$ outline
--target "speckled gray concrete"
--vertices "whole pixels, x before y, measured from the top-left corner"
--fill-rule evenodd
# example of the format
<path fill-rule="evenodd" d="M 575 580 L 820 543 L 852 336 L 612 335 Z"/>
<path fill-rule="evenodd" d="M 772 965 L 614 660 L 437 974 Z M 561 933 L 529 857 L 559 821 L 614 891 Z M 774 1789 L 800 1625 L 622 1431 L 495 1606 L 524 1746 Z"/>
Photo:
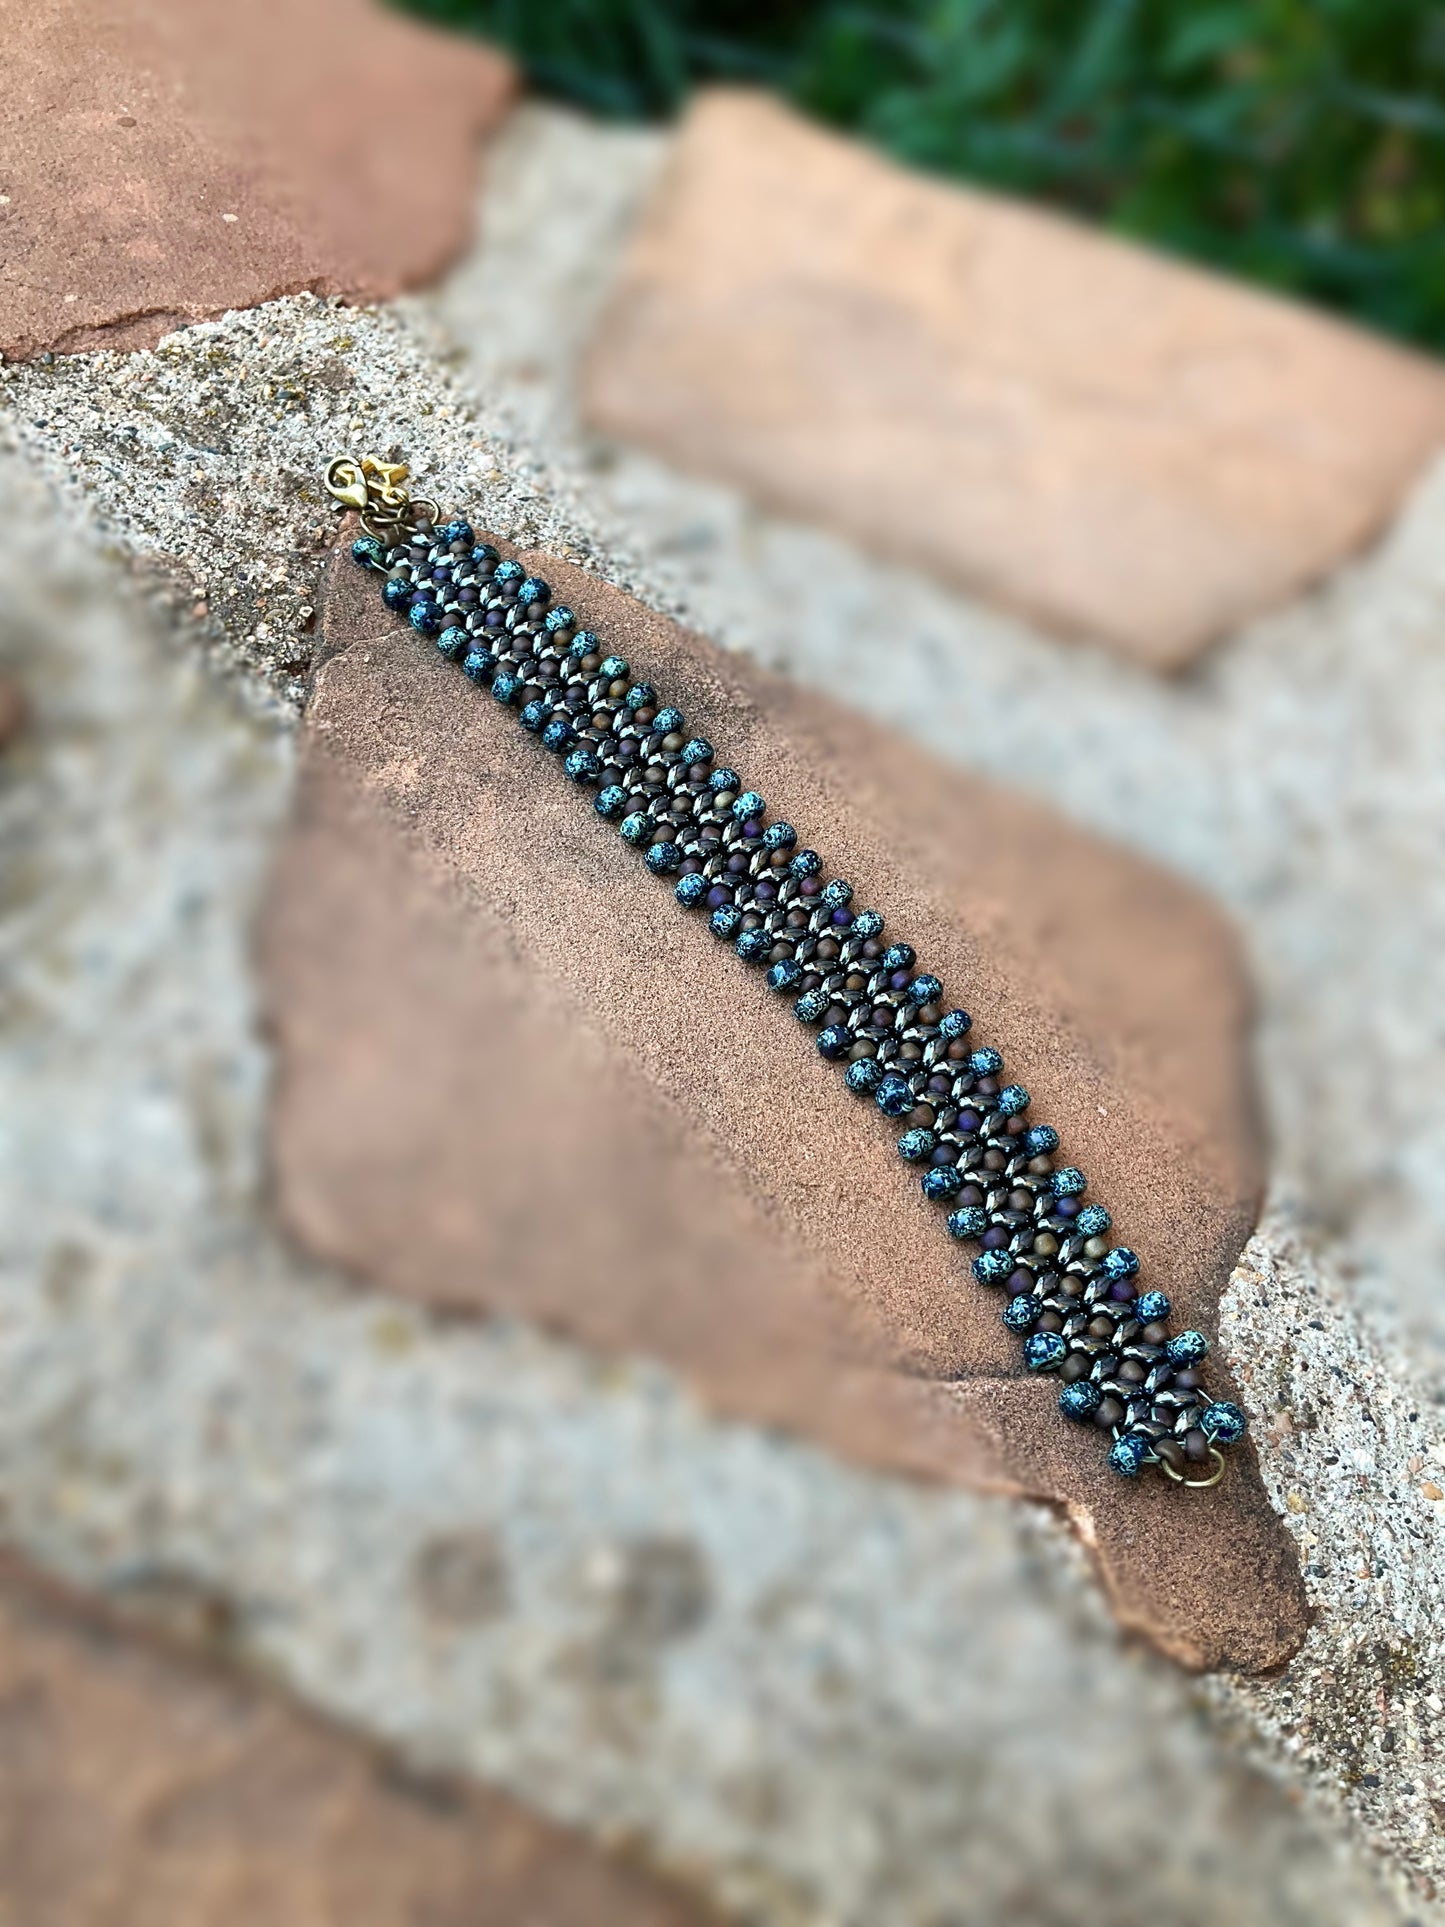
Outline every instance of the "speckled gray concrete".
<path fill-rule="evenodd" d="M 114 571 L 58 526 L 29 477 L 5 461 L 4 593 L 18 623 L 6 647 L 34 702 L 31 738 L 3 791 L 3 843 L 27 860 L 0 927 L 19 974 L 0 1055 L 0 1114 L 13 1123 L 0 1150 L 0 1486 L 11 1536 L 54 1569 L 152 1610 L 219 1601 L 236 1650 L 327 1709 L 403 1746 L 416 1760 L 470 1768 L 607 1837 L 624 1836 L 766 1922 L 1072 1921 L 1096 1907 L 1131 1921 L 1381 1922 L 1397 1917 L 1341 1843 L 1330 1847 L 1188 1681 L 1120 1644 L 1063 1533 L 1006 1505 L 857 1475 L 802 1447 L 707 1420 L 656 1370 L 606 1368 L 518 1328 L 437 1326 L 303 1271 L 267 1233 L 258 1178 L 265 1062 L 251 1029 L 246 920 L 291 778 L 285 723 L 247 715 L 134 609 Z M 1060 1711 L 1080 1745 L 1058 1749 Z"/>
<path fill-rule="evenodd" d="M 707 1422 L 655 1372 L 610 1372 L 524 1332 L 441 1329 L 302 1273 L 268 1235 L 257 1190 L 264 1062 L 250 1029 L 245 920 L 289 780 L 286 723 L 325 521 L 311 478 L 337 438 L 407 447 L 428 480 L 513 535 L 600 562 L 580 509 L 588 477 L 508 455 L 420 332 L 301 298 L 179 336 L 155 354 L 5 371 L 15 436 L 106 541 L 164 564 L 197 598 L 163 643 L 117 612 L 109 568 L 61 535 L 27 477 L 7 462 L 6 602 L 39 722 L 8 760 L 6 941 L 18 966 L 1 1061 L 0 1492 L 20 1543 L 83 1581 L 146 1594 L 202 1589 L 227 1600 L 240 1649 L 317 1702 L 433 1758 L 476 1768 L 558 1814 L 622 1835 L 772 1921 L 1073 1920 L 1107 1904 L 1111 1919 L 1387 1919 L 1345 1844 L 1368 1839 L 1421 1917 L 1445 1862 L 1430 1802 L 1445 1803 L 1441 1734 L 1441 1423 L 1399 1362 L 1278 1229 L 1253 1243 L 1225 1304 L 1226 1342 L 1254 1407 L 1266 1476 L 1306 1555 L 1319 1624 L 1283 1680 L 1199 1687 L 1119 1645 L 1080 1566 L 1054 1528 L 998 1504 L 871 1480 L 801 1448 Z M 1416 571 L 1395 593 L 1415 629 L 1431 610 L 1430 577 L 1406 535 L 1379 569 Z M 1140 687 L 1096 663 L 1058 687 L 1110 689 L 1113 715 Z M 1046 643 L 992 626 L 1016 663 L 1055 662 Z M 246 703 L 198 678 L 188 625 Z M 636 561 L 616 579 L 662 578 L 660 563 Z M 1296 1815 L 1273 1773 L 1305 1794 Z"/>

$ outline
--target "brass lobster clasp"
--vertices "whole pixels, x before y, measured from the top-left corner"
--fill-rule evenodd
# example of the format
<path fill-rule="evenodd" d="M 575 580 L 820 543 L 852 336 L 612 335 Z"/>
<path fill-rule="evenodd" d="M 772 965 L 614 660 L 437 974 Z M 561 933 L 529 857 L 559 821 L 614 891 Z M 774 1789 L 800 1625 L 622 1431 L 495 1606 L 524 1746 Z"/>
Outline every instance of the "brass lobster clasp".
<path fill-rule="evenodd" d="M 333 498 L 373 520 L 384 523 L 403 522 L 408 519 L 411 503 L 403 484 L 410 473 L 406 464 L 388 464 L 373 456 L 358 458 L 348 455 L 334 458 L 325 470 L 324 485 Z"/>

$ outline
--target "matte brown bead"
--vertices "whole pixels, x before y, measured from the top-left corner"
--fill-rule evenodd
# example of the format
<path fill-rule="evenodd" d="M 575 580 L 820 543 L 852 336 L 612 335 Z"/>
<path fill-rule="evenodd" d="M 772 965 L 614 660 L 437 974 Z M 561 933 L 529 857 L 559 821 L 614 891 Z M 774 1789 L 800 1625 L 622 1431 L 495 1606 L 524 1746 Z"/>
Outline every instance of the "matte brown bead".
<path fill-rule="evenodd" d="M 1101 1401 L 1094 1414 L 1095 1422 L 1101 1429 L 1111 1429 L 1121 1423 L 1125 1415 L 1125 1408 L 1122 1401 L 1112 1395 L 1106 1395 Z"/>
<path fill-rule="evenodd" d="M 1091 1369 L 1091 1361 L 1086 1354 L 1076 1351 L 1070 1351 L 1061 1368 L 1060 1375 L 1064 1383 L 1072 1383 L 1088 1377 Z"/>
<path fill-rule="evenodd" d="M 1161 1346 L 1167 1341 L 1167 1329 L 1165 1325 L 1157 1321 L 1146 1325 L 1141 1329 L 1140 1338 L 1144 1344 L 1152 1346 Z"/>
<path fill-rule="evenodd" d="M 1209 1452 L 1209 1442 L 1203 1430 L 1194 1426 L 1184 1434 L 1183 1449 L 1191 1463 L 1199 1464 L 1207 1460 Z"/>

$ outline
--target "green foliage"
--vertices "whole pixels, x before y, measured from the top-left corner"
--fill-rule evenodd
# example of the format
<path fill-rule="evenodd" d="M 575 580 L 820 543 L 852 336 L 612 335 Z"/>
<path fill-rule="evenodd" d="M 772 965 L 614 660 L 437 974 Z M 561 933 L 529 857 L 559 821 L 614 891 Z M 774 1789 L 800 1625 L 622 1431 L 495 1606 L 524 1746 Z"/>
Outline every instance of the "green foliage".
<path fill-rule="evenodd" d="M 607 113 L 634 116 L 670 111 L 696 79 L 752 79 L 775 86 L 818 117 L 862 134 L 914 165 L 1051 201 L 1159 245 L 1267 282 L 1437 348 L 1445 346 L 1445 5 L 1426 0 L 873 0 L 405 0 L 417 10 L 485 34 L 513 48 L 540 86 Z"/>

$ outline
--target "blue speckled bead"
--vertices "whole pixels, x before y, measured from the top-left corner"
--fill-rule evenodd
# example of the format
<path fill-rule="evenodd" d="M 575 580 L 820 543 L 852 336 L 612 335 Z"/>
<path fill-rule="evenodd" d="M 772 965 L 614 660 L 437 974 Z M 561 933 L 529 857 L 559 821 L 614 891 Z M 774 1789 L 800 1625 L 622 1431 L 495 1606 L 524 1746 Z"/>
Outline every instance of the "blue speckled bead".
<path fill-rule="evenodd" d="M 1245 1435 L 1248 1423 L 1245 1413 L 1238 1405 L 1230 1401 L 1217 1401 L 1207 1405 L 1200 1419 L 1200 1425 L 1206 1436 L 1214 1443 L 1227 1446 L 1237 1444 Z"/>
<path fill-rule="evenodd" d="M 908 1162 L 919 1162 L 931 1155 L 937 1144 L 937 1140 L 933 1132 L 925 1128 L 915 1127 L 905 1132 L 898 1140 L 898 1152 Z"/>
<path fill-rule="evenodd" d="M 550 587 L 541 578 L 527 577 L 519 584 L 517 600 L 522 605 L 544 604 L 550 600 Z"/>
<path fill-rule="evenodd" d="M 929 974 L 920 974 L 909 987 L 907 994 L 910 1002 L 918 1006 L 935 1002 L 943 995 L 943 985 L 937 977 Z"/>
<path fill-rule="evenodd" d="M 847 1027 L 842 1025 L 830 1025 L 820 1031 L 816 1040 L 818 1050 L 825 1058 L 836 1060 L 845 1055 L 850 1046 L 852 1039 Z"/>
<path fill-rule="evenodd" d="M 1080 1235 L 1087 1238 L 1102 1235 L 1110 1229 L 1112 1222 L 1111 1214 L 1104 1206 L 1091 1204 L 1079 1211 L 1075 1221 L 1075 1227 Z"/>
<path fill-rule="evenodd" d="M 558 605 L 549 610 L 544 620 L 544 630 L 550 634 L 563 630 L 575 628 L 577 621 L 572 610 L 564 605 Z"/>
<path fill-rule="evenodd" d="M 632 812 L 623 818 L 619 826 L 620 833 L 625 840 L 634 845 L 646 842 L 651 835 L 652 823 L 644 812 Z"/>
<path fill-rule="evenodd" d="M 652 685 L 644 681 L 635 684 L 627 691 L 625 699 L 626 706 L 633 711 L 646 707 L 654 707 L 656 700 L 656 692 Z"/>
<path fill-rule="evenodd" d="M 1006 1087 L 999 1093 L 997 1102 L 999 1111 L 1005 1116 L 1010 1117 L 1018 1115 L 1028 1107 L 1030 1099 L 1027 1089 L 1020 1085 L 1014 1084 Z"/>
<path fill-rule="evenodd" d="M 692 737 L 685 745 L 681 753 L 681 759 L 684 764 L 690 766 L 709 763 L 714 759 L 714 747 L 705 739 Z"/>
<path fill-rule="evenodd" d="M 982 1253 L 973 1260 L 972 1268 L 975 1276 L 981 1284 L 998 1285 L 1005 1283 L 1016 1267 L 1016 1260 L 1005 1250 L 990 1250 Z"/>
<path fill-rule="evenodd" d="M 350 552 L 353 560 L 363 567 L 385 570 L 385 550 L 378 538 L 369 534 L 362 534 L 352 543 Z"/>
<path fill-rule="evenodd" d="M 566 774 L 573 782 L 583 783 L 595 781 L 600 772 L 601 765 L 595 752 L 585 745 L 573 750 L 565 759 L 563 767 Z"/>
<path fill-rule="evenodd" d="M 491 686 L 493 697 L 502 704 L 509 704 L 513 702 L 523 686 L 522 678 L 510 672 L 499 672 L 494 676 Z"/>
<path fill-rule="evenodd" d="M 624 679 L 630 674 L 629 662 L 619 656 L 608 656 L 600 665 L 598 674 L 602 679 L 609 682 Z"/>
<path fill-rule="evenodd" d="M 1142 1294 L 1137 1300 L 1134 1307 L 1136 1317 L 1143 1323 L 1159 1322 L 1167 1318 L 1170 1310 L 1170 1301 L 1165 1292 L 1154 1290 Z"/>
<path fill-rule="evenodd" d="M 569 721 L 559 717 L 548 723 L 541 733 L 541 740 L 544 746 L 551 750 L 560 752 L 568 747 L 574 739 L 574 731 Z"/>
<path fill-rule="evenodd" d="M 763 815 L 766 809 L 765 801 L 758 792 L 746 791 L 736 798 L 731 811 L 734 820 L 741 823 Z"/>
<path fill-rule="evenodd" d="M 1036 1322 L 1042 1308 L 1039 1300 L 1031 1294 L 1021 1293 L 1009 1300 L 1002 1313 L 1002 1321 L 1009 1330 L 1021 1334 L 1031 1331 Z"/>
<path fill-rule="evenodd" d="M 458 661 L 466 652 L 470 645 L 470 639 L 466 631 L 458 625 L 452 624 L 443 628 L 437 636 L 436 645 L 440 653 L 449 660 Z"/>
<path fill-rule="evenodd" d="M 1118 1246 L 1106 1253 L 1101 1262 L 1101 1270 L 1111 1281 L 1120 1282 L 1136 1275 L 1139 1269 L 1138 1256 L 1128 1247 Z"/>
<path fill-rule="evenodd" d="M 457 519 L 446 523 L 437 532 L 437 542 L 443 546 L 451 546 L 460 543 L 463 547 L 471 548 L 475 539 L 473 528 L 464 520 Z"/>
<path fill-rule="evenodd" d="M 770 825 L 765 829 L 762 840 L 764 847 L 770 851 L 792 849 L 798 840 L 796 830 L 788 823 L 780 821 Z"/>
<path fill-rule="evenodd" d="M 1050 1332 L 1036 1333 L 1026 1340 L 1023 1351 L 1025 1365 L 1031 1372 L 1046 1372 L 1056 1370 L 1062 1365 L 1067 1354 L 1067 1346 L 1061 1334 Z"/>
<path fill-rule="evenodd" d="M 977 1205 L 958 1207 L 947 1218 L 947 1228 L 952 1236 L 959 1239 L 971 1239 L 981 1237 L 988 1227 L 988 1215 L 985 1209 Z"/>
<path fill-rule="evenodd" d="M 605 818 L 610 819 L 617 817 L 625 808 L 628 798 L 626 790 L 617 785 L 610 785 L 600 790 L 594 802 L 594 807 L 598 814 Z"/>
<path fill-rule="evenodd" d="M 829 881 L 820 894 L 820 902 L 830 910 L 844 909 L 851 900 L 853 893 L 852 885 L 845 880 L 836 878 Z"/>
<path fill-rule="evenodd" d="M 804 1023 L 818 1023 L 827 1011 L 831 1000 L 827 991 L 820 987 L 803 993 L 794 1004 L 795 1015 Z"/>
<path fill-rule="evenodd" d="M 713 934 L 721 940 L 729 940 L 735 937 L 741 925 L 743 912 L 734 905 L 725 905 L 715 909 L 709 920 L 709 926 Z"/>
<path fill-rule="evenodd" d="M 522 727 L 532 733 L 540 732 L 550 713 L 548 705 L 542 700 L 533 700 L 525 705 L 519 712 L 518 719 Z"/>
<path fill-rule="evenodd" d="M 972 1052 L 968 1060 L 968 1069 L 976 1076 L 993 1076 L 1003 1069 L 1003 1060 L 1001 1054 L 993 1047 L 984 1047 Z"/>
<path fill-rule="evenodd" d="M 675 895 L 679 903 L 688 908 L 694 907 L 703 901 L 710 886 L 707 878 L 700 873 L 692 873 L 682 877 L 676 886 Z"/>
<path fill-rule="evenodd" d="M 898 970 L 911 970 L 916 960 L 916 954 L 912 946 L 906 943 L 897 943 L 890 946 L 884 953 L 880 961 L 880 966 L 883 971 L 890 974 Z"/>
<path fill-rule="evenodd" d="M 484 651 L 471 650 L 463 657 L 461 665 L 464 674 L 471 680 L 477 683 L 483 683 L 487 680 L 493 666 L 491 655 Z"/>
<path fill-rule="evenodd" d="M 1087 1182 L 1082 1172 L 1075 1167 L 1065 1167 L 1061 1168 L 1052 1175 L 1051 1186 L 1054 1195 L 1058 1197 L 1071 1197 L 1079 1195 L 1087 1188 Z"/>
<path fill-rule="evenodd" d="M 666 875 L 677 871 L 683 859 L 682 849 L 674 841 L 661 841 L 650 844 L 644 859 L 650 871 L 657 875 Z"/>
<path fill-rule="evenodd" d="M 725 767 L 713 770 L 708 779 L 709 788 L 715 792 L 737 792 L 741 787 L 741 778 L 735 770 Z"/>
<path fill-rule="evenodd" d="M 739 935 L 736 946 L 737 955 L 746 962 L 756 963 L 764 961 L 772 948 L 773 940 L 772 934 L 766 928 L 754 927 L 744 931 Z"/>
<path fill-rule="evenodd" d="M 818 875 L 822 868 L 822 862 L 818 853 L 810 849 L 805 849 L 795 853 L 789 864 L 789 873 L 795 879 L 802 880 Z"/>
<path fill-rule="evenodd" d="M 886 1073 L 879 1085 L 876 1094 L 876 1102 L 885 1115 L 893 1117 L 900 1116 L 913 1107 L 913 1097 L 906 1079 L 896 1073 Z"/>
<path fill-rule="evenodd" d="M 850 934 L 863 941 L 875 940 L 881 934 L 884 927 L 884 919 L 879 913 L 872 911 L 866 911 L 856 914 Z"/>
<path fill-rule="evenodd" d="M 884 1075 L 883 1069 L 876 1059 L 866 1058 L 851 1063 L 846 1074 L 846 1084 L 856 1094 L 864 1097 L 875 1093 Z"/>
<path fill-rule="evenodd" d="M 524 580 L 526 572 L 522 565 L 513 559 L 497 563 L 492 580 L 499 588 L 508 589 Z"/>
<path fill-rule="evenodd" d="M 1023 1138 L 1024 1150 L 1028 1156 L 1033 1157 L 1053 1154 L 1058 1148 L 1059 1140 L 1057 1131 L 1046 1125 L 1031 1126 Z"/>
<path fill-rule="evenodd" d="M 957 1195 L 963 1184 L 963 1174 L 954 1166 L 934 1166 L 924 1173 L 921 1184 L 924 1195 L 934 1202 L 946 1202 Z"/>
<path fill-rule="evenodd" d="M 1172 1366 L 1187 1368 L 1201 1363 L 1208 1354 L 1208 1342 L 1200 1332 L 1191 1329 L 1179 1333 L 1169 1340 L 1165 1349 L 1167 1359 Z"/>
<path fill-rule="evenodd" d="M 804 974 L 803 968 L 795 959 L 785 958 L 779 960 L 771 966 L 767 974 L 767 980 L 769 987 L 776 991 L 783 992 L 793 989 L 801 980 Z"/>
<path fill-rule="evenodd" d="M 1109 1463 L 1113 1469 L 1124 1477 L 1135 1478 L 1140 1475 L 1151 1454 L 1152 1448 L 1146 1439 L 1136 1434 L 1125 1434 L 1115 1440 L 1108 1455 Z"/>
<path fill-rule="evenodd" d="M 685 726 L 685 720 L 681 711 L 674 707 L 665 707 L 658 710 L 649 726 L 652 731 L 660 735 L 681 733 Z"/>
<path fill-rule="evenodd" d="M 481 565 L 489 563 L 496 564 L 500 558 L 497 550 L 490 544 L 482 543 L 474 546 L 471 551 L 470 559 L 473 564 Z"/>
<path fill-rule="evenodd" d="M 587 655 L 596 653 L 600 646 L 600 640 L 595 633 L 588 630 L 581 630 L 576 633 L 569 644 L 569 656 L 579 660 Z"/>
<path fill-rule="evenodd" d="M 964 1010 L 954 1010 L 945 1014 L 939 1025 L 939 1035 L 947 1041 L 955 1041 L 963 1037 L 972 1028 L 972 1017 Z"/>
<path fill-rule="evenodd" d="M 385 605 L 393 611 L 402 612 L 409 607 L 414 590 L 414 585 L 409 579 L 394 577 L 390 577 L 384 585 L 382 593 Z"/>
<path fill-rule="evenodd" d="M 1076 1421 L 1085 1421 L 1091 1418 L 1101 1402 L 1102 1396 L 1097 1386 L 1087 1380 L 1079 1380 L 1064 1387 L 1059 1396 L 1059 1407 L 1065 1416 Z"/>
<path fill-rule="evenodd" d="M 424 635 L 435 635 L 443 626 L 443 612 L 439 604 L 430 598 L 413 601 L 408 611 L 408 619 L 415 630 Z"/>

